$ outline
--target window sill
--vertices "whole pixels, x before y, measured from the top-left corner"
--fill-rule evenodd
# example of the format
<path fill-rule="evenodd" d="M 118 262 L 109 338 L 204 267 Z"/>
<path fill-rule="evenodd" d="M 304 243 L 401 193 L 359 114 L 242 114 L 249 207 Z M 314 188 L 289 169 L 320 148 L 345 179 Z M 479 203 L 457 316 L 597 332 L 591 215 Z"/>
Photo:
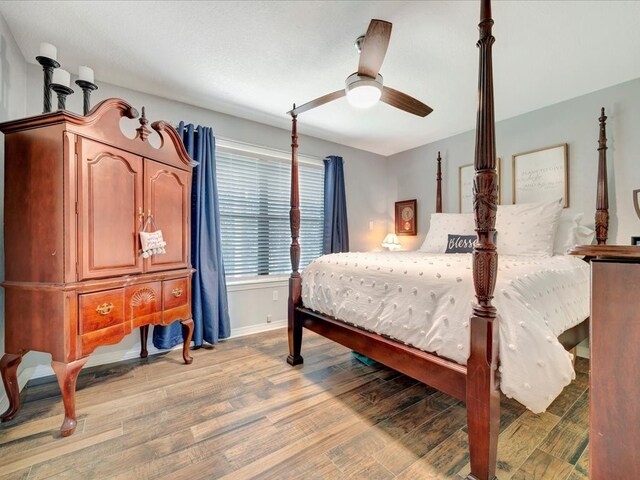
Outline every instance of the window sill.
<path fill-rule="evenodd" d="M 270 276 L 245 278 L 239 279 L 227 279 L 227 287 L 228 291 L 236 291 L 243 290 L 264 288 L 278 286 L 286 286 L 290 275 L 272 275 Z"/>

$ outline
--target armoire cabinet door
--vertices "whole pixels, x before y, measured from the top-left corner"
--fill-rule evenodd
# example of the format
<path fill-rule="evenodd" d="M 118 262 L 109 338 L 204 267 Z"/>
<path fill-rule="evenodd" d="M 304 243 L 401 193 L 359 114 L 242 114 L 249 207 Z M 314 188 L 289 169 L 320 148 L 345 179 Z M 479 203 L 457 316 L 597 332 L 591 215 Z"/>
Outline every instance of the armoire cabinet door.
<path fill-rule="evenodd" d="M 79 276 L 84 279 L 130 274 L 142 272 L 143 263 L 138 251 L 138 234 L 140 219 L 139 214 L 143 206 L 143 159 L 118 149 L 82 138 L 78 138 L 77 148 L 79 179 L 78 208 L 79 216 L 78 240 L 79 250 Z"/>
<path fill-rule="evenodd" d="M 162 231 L 166 253 L 152 256 L 145 261 L 145 271 L 156 271 L 188 267 L 190 263 L 189 253 L 190 247 L 189 243 L 190 187 L 188 172 L 160 163 L 145 159 L 144 194 L 145 214 L 151 212 L 156 228 Z"/>

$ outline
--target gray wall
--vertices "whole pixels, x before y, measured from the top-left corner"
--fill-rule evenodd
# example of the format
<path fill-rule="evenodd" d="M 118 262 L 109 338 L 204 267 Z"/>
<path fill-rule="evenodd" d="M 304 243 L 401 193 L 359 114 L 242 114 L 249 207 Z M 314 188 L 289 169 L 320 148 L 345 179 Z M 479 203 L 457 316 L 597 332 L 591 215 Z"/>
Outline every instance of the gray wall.
<path fill-rule="evenodd" d="M 609 244 L 630 244 L 630 235 L 640 235 L 640 223 L 633 206 L 632 191 L 640 186 L 640 78 L 496 123 L 496 153 L 501 159 L 501 204 L 512 203 L 512 154 L 562 143 L 568 143 L 570 204 L 569 211 L 586 213 L 584 218 L 592 226 L 595 209 L 598 154 L 596 149 L 599 133 L 598 119 L 601 106 L 606 108 L 607 121 L 610 216 Z M 393 214 L 393 201 L 418 198 L 419 232 L 418 237 L 404 237 L 400 239 L 405 248 L 412 249 L 420 246 L 428 229 L 429 214 L 435 211 L 435 176 L 437 151 L 441 151 L 443 162 L 443 212 L 458 212 L 458 166 L 474 162 L 475 130 L 464 133 L 389 157 L 388 204 L 390 228 Z"/>
<path fill-rule="evenodd" d="M 321 158 L 333 154 L 344 157 L 351 249 L 364 251 L 378 248 L 387 228 L 387 162 L 386 157 L 311 137 L 301 135 L 299 141 L 300 154 Z M 92 105 L 106 98 L 113 97 L 123 98 L 137 108 L 145 105 L 147 115 L 151 121 L 162 119 L 177 125 L 178 121 L 212 126 L 217 137 L 284 151 L 290 151 L 291 137 L 290 131 L 151 95 L 100 82 L 99 72 L 95 72 L 99 89 L 92 94 Z M 285 325 L 288 290 L 286 279 L 256 283 L 229 285 L 229 301 L 232 336 L 260 331 Z M 99 348 L 90 359 L 88 365 L 111 362 L 134 357 L 138 355 L 138 334 L 126 338 L 118 345 Z M 42 72 L 38 66 L 28 64 L 26 84 L 29 94 L 26 105 L 26 115 L 38 115 L 42 109 Z M 23 361 L 24 368 L 35 368 L 35 372 L 28 375 L 36 377 L 51 374 L 48 354 L 31 353 Z M 67 109 L 77 113 L 82 113 L 82 96 L 79 88 L 73 88 L 77 91 L 67 99 Z M 124 119 L 122 129 L 130 133 L 138 125 L 137 121 L 128 121 Z M 303 130 L 303 115 L 298 122 Z M 267 324 L 267 314 L 272 318 Z"/>
<path fill-rule="evenodd" d="M 321 158 L 331 154 L 344 157 L 349 223 L 352 249 L 364 251 L 373 248 L 378 241 L 377 232 L 370 233 L 369 226 L 370 220 L 382 232 L 385 228 L 387 200 L 385 194 L 387 171 L 386 157 L 308 136 L 300 135 L 299 142 L 299 153 Z M 111 97 L 123 98 L 137 108 L 145 105 L 147 114 L 151 121 L 162 119 L 175 124 L 182 120 L 188 123 L 200 124 L 212 127 L 216 136 L 259 146 L 281 150 L 286 152 L 290 151 L 291 137 L 290 131 L 171 100 L 100 82 L 99 72 L 96 72 L 96 80 L 100 88 L 92 94 L 92 105 Z M 42 74 L 39 66 L 28 64 L 27 87 L 29 93 L 26 109 L 27 115 L 34 115 L 42 112 Z M 76 93 L 67 98 L 67 110 L 78 113 L 82 113 L 82 93 L 77 85 L 71 84 Z M 299 131 L 304 129 L 304 115 L 299 118 Z M 132 125 L 138 126 L 137 121 L 131 121 Z M 283 117 L 286 110 L 287 106 L 283 106 Z"/>

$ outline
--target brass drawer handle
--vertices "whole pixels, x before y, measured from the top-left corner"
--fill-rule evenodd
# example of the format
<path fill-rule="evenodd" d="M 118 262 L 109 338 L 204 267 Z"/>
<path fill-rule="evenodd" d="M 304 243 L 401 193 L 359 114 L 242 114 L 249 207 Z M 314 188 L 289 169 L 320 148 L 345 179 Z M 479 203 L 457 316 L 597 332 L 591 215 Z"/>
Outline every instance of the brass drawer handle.
<path fill-rule="evenodd" d="M 183 292 L 183 289 L 181 288 L 176 288 L 171 291 L 172 295 L 177 298 L 181 296 Z"/>
<path fill-rule="evenodd" d="M 114 307 L 113 303 L 104 303 L 98 306 L 97 306 L 96 310 L 99 314 L 104 316 L 108 314 L 112 311 Z"/>

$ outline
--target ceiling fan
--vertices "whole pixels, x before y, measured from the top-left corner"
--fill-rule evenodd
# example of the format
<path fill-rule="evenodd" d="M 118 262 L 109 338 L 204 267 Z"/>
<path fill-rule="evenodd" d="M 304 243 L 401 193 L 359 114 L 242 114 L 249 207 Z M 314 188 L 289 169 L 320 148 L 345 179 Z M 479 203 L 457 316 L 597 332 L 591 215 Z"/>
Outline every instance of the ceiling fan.
<path fill-rule="evenodd" d="M 345 88 L 322 96 L 291 110 L 289 114 L 297 115 L 340 98 L 346 95 L 349 102 L 356 107 L 365 108 L 375 105 L 379 99 L 383 102 L 412 114 L 424 117 L 433 111 L 430 107 L 410 96 L 399 91 L 383 85 L 383 79 L 379 72 L 387 50 L 391 34 L 392 24 L 382 20 L 372 19 L 365 35 L 360 37 L 356 41 L 356 46 L 360 53 L 358 71 L 348 76 L 345 82 Z"/>

